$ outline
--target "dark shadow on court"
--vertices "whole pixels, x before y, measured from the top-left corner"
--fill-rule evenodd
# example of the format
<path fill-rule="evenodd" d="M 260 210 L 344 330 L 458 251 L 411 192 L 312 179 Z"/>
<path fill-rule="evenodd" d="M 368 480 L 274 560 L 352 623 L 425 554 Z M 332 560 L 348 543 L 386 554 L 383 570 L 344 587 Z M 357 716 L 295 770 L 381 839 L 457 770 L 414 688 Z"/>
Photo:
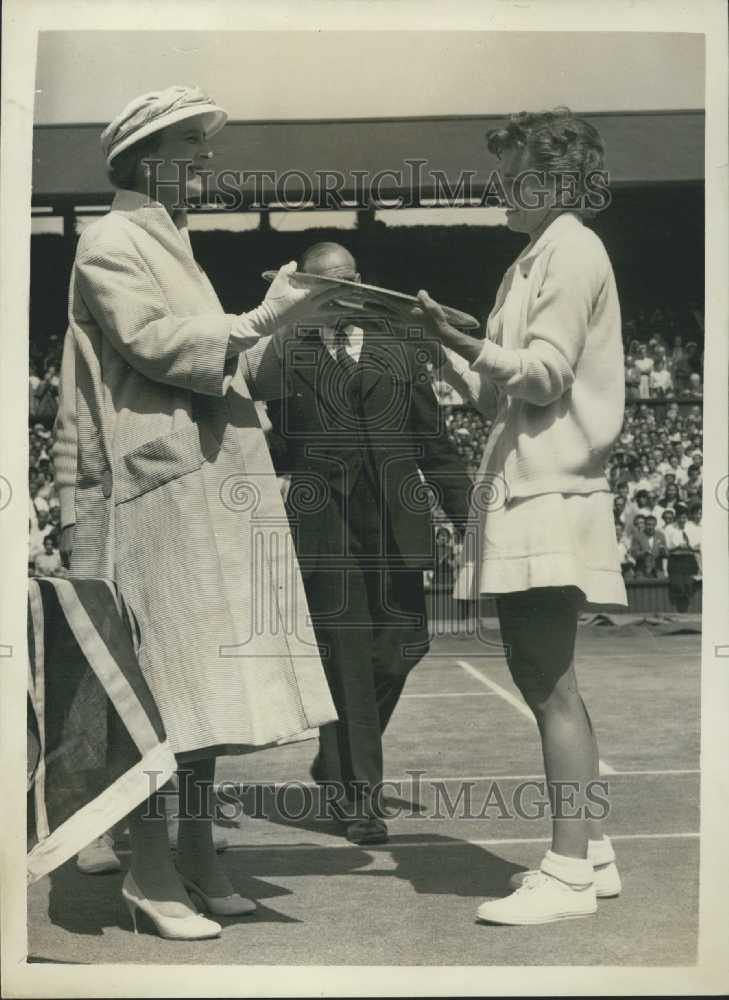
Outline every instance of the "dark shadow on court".
<path fill-rule="evenodd" d="M 132 923 L 121 895 L 124 871 L 105 875 L 88 875 L 76 870 L 75 859 L 71 860 L 50 874 L 50 890 L 48 902 L 48 917 L 52 925 L 80 935 L 102 936 L 106 928 L 120 928 L 132 931 Z M 226 855 L 225 866 L 241 895 L 254 899 L 258 905 L 257 912 L 247 917 L 215 918 L 224 926 L 239 922 L 295 923 L 296 921 L 279 913 L 265 902 L 290 894 L 288 890 L 253 877 L 249 867 L 235 858 L 235 851 Z M 138 925 L 140 932 L 152 933 L 152 928 L 146 915 L 138 914 Z"/>

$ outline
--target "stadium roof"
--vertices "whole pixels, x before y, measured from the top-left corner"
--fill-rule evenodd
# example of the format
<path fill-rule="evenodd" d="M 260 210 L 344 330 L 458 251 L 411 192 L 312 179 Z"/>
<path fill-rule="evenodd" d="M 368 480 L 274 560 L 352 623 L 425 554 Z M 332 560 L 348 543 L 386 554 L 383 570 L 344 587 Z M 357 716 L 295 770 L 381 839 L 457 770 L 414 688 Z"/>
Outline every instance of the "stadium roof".
<path fill-rule="evenodd" d="M 451 116 L 343 120 L 233 121 L 213 140 L 215 172 L 230 171 L 224 187 L 241 192 L 235 206 L 245 211 L 279 207 L 283 192 L 288 202 L 303 199 L 312 207 L 336 207 L 333 196 L 323 202 L 325 185 L 337 186 L 337 200 L 353 200 L 364 191 L 373 192 L 373 184 L 380 175 L 379 198 L 403 195 L 412 203 L 437 195 L 436 173 L 440 178 L 440 194 L 457 190 L 459 174 L 472 171 L 470 194 L 479 199 L 489 175 L 498 163 L 486 149 L 484 134 L 504 116 Z M 619 186 L 701 183 L 704 176 L 704 112 L 699 110 L 604 112 L 583 114 L 599 129 L 605 141 L 611 184 Z M 33 205 L 61 212 L 76 207 L 107 205 L 113 194 L 103 168 L 98 138 L 103 124 L 37 125 L 34 130 L 33 171 Z M 261 175 L 269 171 L 286 186 L 283 191 Z M 233 175 L 248 172 L 242 187 L 233 182 Z M 419 168 L 408 166 L 408 161 L 425 161 Z M 321 179 L 324 171 L 330 174 L 329 182 Z"/>

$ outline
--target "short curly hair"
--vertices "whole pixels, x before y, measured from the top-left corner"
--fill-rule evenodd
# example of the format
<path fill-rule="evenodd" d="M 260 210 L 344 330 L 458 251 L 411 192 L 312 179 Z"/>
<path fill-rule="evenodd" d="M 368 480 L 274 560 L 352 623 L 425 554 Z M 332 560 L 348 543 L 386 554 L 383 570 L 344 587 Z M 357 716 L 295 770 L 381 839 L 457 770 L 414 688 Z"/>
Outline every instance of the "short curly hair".
<path fill-rule="evenodd" d="M 605 158 L 604 142 L 596 128 L 586 120 L 576 117 L 568 107 L 558 107 L 553 110 L 538 113 L 520 112 L 509 115 L 503 126 L 489 130 L 486 135 L 488 149 L 500 159 L 505 152 L 515 149 L 523 149 L 529 152 L 532 168 L 552 174 L 572 174 L 576 177 L 578 190 L 583 190 L 585 178 L 592 173 L 604 170 Z"/>
<path fill-rule="evenodd" d="M 134 188 L 136 182 L 138 165 L 144 158 L 152 155 L 159 148 L 162 129 L 135 143 L 118 153 L 107 166 L 106 171 L 111 184 L 117 189 L 130 190 Z"/>
<path fill-rule="evenodd" d="M 520 112 L 508 116 L 504 126 L 490 130 L 487 134 L 487 144 L 490 151 L 500 157 L 503 151 L 515 148 L 525 148 L 529 150 L 535 168 L 553 171 L 576 171 L 582 174 L 603 168 L 604 162 L 604 144 L 597 130 L 585 120 L 578 118 L 566 107 L 559 107 L 551 111 L 538 113 Z"/>

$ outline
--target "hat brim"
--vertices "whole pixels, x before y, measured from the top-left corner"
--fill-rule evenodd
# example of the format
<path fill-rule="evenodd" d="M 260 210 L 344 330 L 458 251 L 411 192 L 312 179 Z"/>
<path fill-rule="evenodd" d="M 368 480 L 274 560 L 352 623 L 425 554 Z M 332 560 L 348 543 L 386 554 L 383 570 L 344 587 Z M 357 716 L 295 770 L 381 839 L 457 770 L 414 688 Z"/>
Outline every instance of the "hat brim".
<path fill-rule="evenodd" d="M 117 155 L 126 149 L 147 137 L 169 126 L 192 117 L 201 117 L 203 121 L 203 128 L 206 138 L 210 138 L 222 129 L 228 120 L 228 114 L 222 108 L 210 102 L 202 107 L 193 105 L 175 109 L 166 114 L 162 115 L 136 130 L 116 145 L 108 154 L 105 162 L 108 166 Z"/>

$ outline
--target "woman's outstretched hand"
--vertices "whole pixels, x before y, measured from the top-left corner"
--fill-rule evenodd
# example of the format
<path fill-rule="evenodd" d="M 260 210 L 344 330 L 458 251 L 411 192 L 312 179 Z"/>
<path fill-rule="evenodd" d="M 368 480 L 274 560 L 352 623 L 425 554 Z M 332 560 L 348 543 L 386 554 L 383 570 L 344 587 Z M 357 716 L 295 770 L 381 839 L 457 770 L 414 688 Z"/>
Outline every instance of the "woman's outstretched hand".
<path fill-rule="evenodd" d="M 283 327 L 289 327 L 305 318 L 314 323 L 325 306 L 330 303 L 336 294 L 336 289 L 315 293 L 310 289 L 298 286 L 291 279 L 297 269 L 296 261 L 292 261 L 282 266 L 271 284 L 261 305 L 246 315 L 249 320 L 262 334 L 270 334 Z"/>
<path fill-rule="evenodd" d="M 417 295 L 419 305 L 413 308 L 412 312 L 414 316 L 425 319 L 429 329 L 441 339 L 450 340 L 457 331 L 448 322 L 441 306 L 429 296 L 428 291 L 420 290 Z"/>

